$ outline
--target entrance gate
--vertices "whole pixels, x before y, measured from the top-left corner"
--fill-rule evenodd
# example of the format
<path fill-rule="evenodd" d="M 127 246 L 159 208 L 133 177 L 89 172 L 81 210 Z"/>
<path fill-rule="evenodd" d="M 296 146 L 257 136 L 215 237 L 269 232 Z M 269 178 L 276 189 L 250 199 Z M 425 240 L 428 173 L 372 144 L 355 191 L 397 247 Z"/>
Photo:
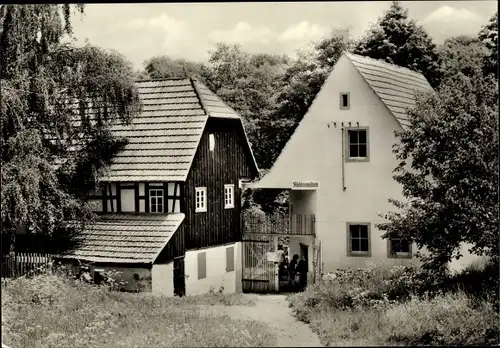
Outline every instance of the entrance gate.
<path fill-rule="evenodd" d="M 278 291 L 276 280 L 276 273 L 274 259 L 274 254 L 276 250 L 274 245 L 273 238 L 265 235 L 250 235 L 243 239 L 242 244 L 242 284 L 243 292 L 261 293 L 274 292 Z"/>
<path fill-rule="evenodd" d="M 278 248 L 278 240 L 285 238 L 293 238 L 294 236 L 313 237 L 311 244 L 313 248 L 313 268 L 312 272 L 314 282 L 316 271 L 321 263 L 320 256 L 319 247 L 315 245 L 315 217 L 311 214 L 293 214 L 287 215 L 244 216 L 242 220 L 242 230 L 243 234 L 242 243 L 242 287 L 243 292 L 278 292 L 280 289 L 280 282 L 278 268 L 275 262 L 275 255 Z"/>

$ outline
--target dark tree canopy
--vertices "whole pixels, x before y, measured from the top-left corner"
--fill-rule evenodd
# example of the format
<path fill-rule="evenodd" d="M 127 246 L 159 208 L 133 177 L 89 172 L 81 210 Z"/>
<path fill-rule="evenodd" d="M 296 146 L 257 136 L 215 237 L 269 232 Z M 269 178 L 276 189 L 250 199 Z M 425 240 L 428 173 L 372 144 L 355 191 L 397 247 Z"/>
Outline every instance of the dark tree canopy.
<path fill-rule="evenodd" d="M 209 65 L 203 69 L 201 76 L 206 85 L 230 106 L 238 112 L 242 117 L 251 142 L 256 159 L 260 167 L 265 167 L 267 163 L 267 149 L 261 138 L 260 120 L 266 120 L 275 106 L 275 92 L 282 89 L 284 83 L 282 77 L 285 70 L 289 63 L 289 59 L 285 56 L 266 54 L 250 54 L 242 50 L 240 46 L 218 43 L 215 51 L 210 53 Z"/>
<path fill-rule="evenodd" d="M 422 26 L 417 25 L 415 21 L 409 18 L 407 9 L 403 8 L 399 2 L 394 1 L 389 9 L 354 47 L 354 53 L 385 61 L 420 72 L 426 77 L 429 82 L 435 89 L 439 84 L 441 75 L 440 70 L 439 57 L 434 43 Z"/>
<path fill-rule="evenodd" d="M 477 71 L 484 63 L 485 58 L 489 56 L 488 48 L 477 38 L 466 36 L 459 36 L 446 39 L 443 45 L 439 47 L 439 53 L 441 58 L 443 75 L 447 77 L 450 77 L 460 73 L 470 77 L 474 75 Z"/>
<path fill-rule="evenodd" d="M 485 59 L 485 70 L 486 74 L 493 74 L 498 78 L 498 12 L 496 12 L 490 19 L 488 24 L 482 28 L 478 35 L 479 41 L 480 39 L 489 51 L 489 55 Z"/>
<path fill-rule="evenodd" d="M 146 74 L 141 78 L 150 78 L 154 79 L 163 78 L 177 78 L 194 77 L 200 75 L 202 70 L 202 64 L 200 63 L 191 62 L 185 59 L 173 59 L 165 55 L 161 56 L 156 56 L 149 59 L 144 62 L 144 67 Z"/>
<path fill-rule="evenodd" d="M 98 185 L 100 173 L 124 143 L 121 139 L 115 139 L 110 132 L 110 126 L 117 122 L 128 122 L 138 110 L 139 102 L 133 79 L 133 72 L 130 64 L 119 54 L 88 46 L 78 48 L 60 42 L 64 36 L 71 34 L 71 5 L 4 5 L 0 8 L 1 78 L 1 147 L 2 183 L 1 194 L 2 232 L 10 234 L 23 226 L 33 233 L 51 234 L 61 229 L 65 221 L 84 221 L 93 217 L 85 196 Z M 83 4 L 76 8 L 83 13 Z"/>

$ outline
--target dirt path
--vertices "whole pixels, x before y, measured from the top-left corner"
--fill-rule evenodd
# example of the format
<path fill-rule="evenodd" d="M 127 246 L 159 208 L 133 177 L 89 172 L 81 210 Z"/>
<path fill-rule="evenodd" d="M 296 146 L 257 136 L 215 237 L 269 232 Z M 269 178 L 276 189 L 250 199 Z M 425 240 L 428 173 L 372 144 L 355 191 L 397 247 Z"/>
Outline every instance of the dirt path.
<path fill-rule="evenodd" d="M 277 341 L 276 345 L 279 347 L 320 347 L 322 346 L 316 334 L 312 331 L 308 325 L 295 319 L 290 308 L 288 306 L 288 302 L 285 295 L 245 295 L 256 298 L 256 306 L 201 306 L 205 311 L 224 313 L 233 318 L 238 319 L 249 319 L 258 321 L 268 324 L 277 336 Z"/>

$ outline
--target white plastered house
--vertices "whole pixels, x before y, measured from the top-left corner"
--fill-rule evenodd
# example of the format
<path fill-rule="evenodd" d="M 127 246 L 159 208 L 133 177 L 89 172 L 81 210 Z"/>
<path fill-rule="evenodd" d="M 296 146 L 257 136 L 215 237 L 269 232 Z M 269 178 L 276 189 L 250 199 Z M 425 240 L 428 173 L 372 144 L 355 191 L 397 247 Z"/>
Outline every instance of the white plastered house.
<path fill-rule="evenodd" d="M 403 199 L 401 186 L 393 179 L 393 171 L 398 164 L 391 147 L 396 143 L 395 131 L 403 129 L 407 124 L 406 109 L 415 105 L 415 91 L 431 91 L 431 86 L 422 74 L 378 60 L 348 53 L 343 53 L 292 136 L 268 174 L 256 183 L 247 184 L 249 188 L 290 190 L 290 214 L 314 214 L 316 238 L 321 242 L 321 256 L 324 273 L 346 268 L 364 267 L 367 261 L 385 264 L 396 264 L 418 261 L 413 257 L 416 246 L 380 238 L 383 232 L 375 227 L 383 221 L 379 213 L 395 210 L 394 206 L 388 202 L 388 198 Z M 457 266 L 470 262 L 471 258 L 464 247 L 464 257 Z"/>

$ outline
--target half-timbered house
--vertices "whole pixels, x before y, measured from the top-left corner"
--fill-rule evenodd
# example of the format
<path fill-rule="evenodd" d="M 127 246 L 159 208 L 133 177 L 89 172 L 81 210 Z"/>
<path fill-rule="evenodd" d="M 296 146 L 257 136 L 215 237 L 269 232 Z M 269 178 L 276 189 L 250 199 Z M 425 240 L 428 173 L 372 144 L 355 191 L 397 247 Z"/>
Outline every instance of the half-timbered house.
<path fill-rule="evenodd" d="M 81 261 L 90 262 L 92 272 L 96 277 L 101 272 L 113 273 L 115 280 L 123 282 L 126 289 L 159 292 L 167 294 L 196 294 L 223 287 L 225 292 L 238 291 L 241 284 L 241 260 L 240 199 L 241 181 L 254 179 L 259 173 L 240 116 L 196 79 L 168 79 L 137 82 L 143 111 L 130 124 L 113 126 L 113 134 L 126 138 L 128 143 L 115 159 L 103 179 L 101 188 L 90 197 L 99 216 L 97 221 L 84 229 L 79 238 L 78 247 L 62 257 L 71 264 Z"/>

